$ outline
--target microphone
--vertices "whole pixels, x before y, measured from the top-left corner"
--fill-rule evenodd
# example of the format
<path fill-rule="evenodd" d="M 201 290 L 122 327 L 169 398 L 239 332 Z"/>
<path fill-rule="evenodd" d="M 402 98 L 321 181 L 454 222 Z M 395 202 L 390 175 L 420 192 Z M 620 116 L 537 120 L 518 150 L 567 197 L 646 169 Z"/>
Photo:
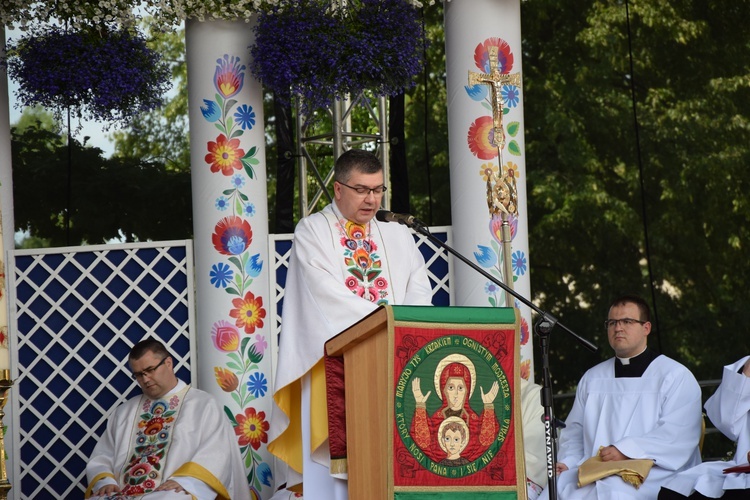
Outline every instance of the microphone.
<path fill-rule="evenodd" d="M 385 210 L 378 210 L 375 216 L 376 219 L 381 222 L 396 222 L 411 228 L 414 227 L 422 227 L 423 225 L 420 220 L 409 214 L 400 214 Z"/>

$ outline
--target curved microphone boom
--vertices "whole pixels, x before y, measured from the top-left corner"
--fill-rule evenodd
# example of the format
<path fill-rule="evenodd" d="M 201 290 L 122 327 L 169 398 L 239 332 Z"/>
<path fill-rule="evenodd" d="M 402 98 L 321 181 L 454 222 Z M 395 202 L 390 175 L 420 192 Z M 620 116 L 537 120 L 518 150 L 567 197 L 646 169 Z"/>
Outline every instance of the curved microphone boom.
<path fill-rule="evenodd" d="M 378 221 L 383 222 L 396 222 L 400 224 L 405 225 L 408 227 L 422 226 L 421 225 L 420 221 L 415 217 L 409 214 L 400 214 L 385 210 L 380 210 L 376 213 L 375 217 Z"/>

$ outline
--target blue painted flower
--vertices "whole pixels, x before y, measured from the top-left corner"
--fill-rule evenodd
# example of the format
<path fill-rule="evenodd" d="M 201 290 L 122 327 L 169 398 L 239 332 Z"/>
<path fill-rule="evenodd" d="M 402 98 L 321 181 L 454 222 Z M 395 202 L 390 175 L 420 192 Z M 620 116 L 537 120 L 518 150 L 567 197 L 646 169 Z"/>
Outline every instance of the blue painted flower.
<path fill-rule="evenodd" d="M 514 85 L 503 85 L 501 92 L 501 96 L 504 102 L 509 108 L 513 108 L 517 106 L 519 102 L 520 98 L 520 94 L 517 87 Z"/>
<path fill-rule="evenodd" d="M 487 282 L 485 286 L 485 292 L 489 295 L 494 295 L 498 293 L 500 293 L 501 290 L 499 286 L 493 282 Z"/>
<path fill-rule="evenodd" d="M 210 273 L 210 282 L 217 288 L 225 288 L 232 279 L 233 277 L 233 272 L 227 264 L 219 263 L 212 266 Z"/>
<path fill-rule="evenodd" d="M 256 116 L 251 106 L 243 104 L 238 109 L 235 113 L 234 116 L 237 122 L 241 125 L 242 129 L 246 129 L 248 130 L 252 129 L 256 122 Z"/>
<path fill-rule="evenodd" d="M 260 258 L 260 254 L 254 254 L 247 263 L 245 267 L 245 271 L 249 277 L 255 278 L 259 275 L 262 270 L 263 262 Z"/>
<path fill-rule="evenodd" d="M 231 181 L 232 185 L 235 189 L 243 188 L 246 182 L 244 175 L 237 174 L 232 177 Z"/>
<path fill-rule="evenodd" d="M 273 479 L 273 475 L 269 465 L 267 463 L 263 462 L 258 465 L 256 470 L 257 476 L 261 483 L 267 486 L 271 486 L 271 482 Z"/>
<path fill-rule="evenodd" d="M 256 372 L 251 374 L 247 383 L 247 387 L 249 392 L 256 398 L 263 397 L 267 391 L 268 386 L 267 381 L 264 375 L 260 372 Z"/>
<path fill-rule="evenodd" d="M 251 203 L 247 203 L 246 205 L 245 203 L 243 210 L 243 214 L 248 217 L 251 217 L 255 215 L 256 211 L 255 205 Z"/>
<path fill-rule="evenodd" d="M 225 196 L 221 196 L 216 199 L 215 203 L 215 207 L 220 211 L 224 211 L 228 209 L 229 205 L 229 201 Z"/>
<path fill-rule="evenodd" d="M 474 256 L 478 263 L 483 267 L 488 268 L 494 266 L 497 262 L 497 255 L 494 250 L 489 247 L 481 245 L 478 245 L 479 252 L 474 252 Z"/>
<path fill-rule="evenodd" d="M 517 251 L 512 254 L 512 266 L 514 274 L 520 276 L 524 275 L 527 269 L 527 261 L 525 256 L 522 251 Z"/>
<path fill-rule="evenodd" d="M 206 120 L 210 122 L 214 122 L 218 120 L 221 116 L 221 111 L 217 103 L 211 100 L 203 99 L 204 105 L 200 107 L 201 112 Z"/>
<path fill-rule="evenodd" d="M 481 101 L 487 97 L 488 93 L 488 86 L 483 84 L 479 84 L 471 86 L 465 86 L 465 90 L 470 98 L 475 101 Z"/>

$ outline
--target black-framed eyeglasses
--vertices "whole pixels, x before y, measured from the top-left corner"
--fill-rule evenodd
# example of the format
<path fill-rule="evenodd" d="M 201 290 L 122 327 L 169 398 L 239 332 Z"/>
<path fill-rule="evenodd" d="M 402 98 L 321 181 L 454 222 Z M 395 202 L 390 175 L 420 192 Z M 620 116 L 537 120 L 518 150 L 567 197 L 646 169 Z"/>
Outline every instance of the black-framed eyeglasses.
<path fill-rule="evenodd" d="M 619 319 L 609 319 L 605 320 L 604 324 L 606 329 L 611 329 L 616 328 L 618 323 L 622 324 L 624 327 L 628 327 L 632 326 L 636 324 L 642 325 L 648 322 L 647 321 L 643 321 L 631 318 L 623 318 Z"/>
<path fill-rule="evenodd" d="M 387 187 L 383 185 L 373 188 L 362 186 L 351 186 L 339 181 L 335 181 L 342 185 L 353 190 L 358 194 L 365 197 L 372 193 L 377 196 L 381 195 L 387 191 Z"/>
<path fill-rule="evenodd" d="M 146 376 L 151 376 L 159 367 L 163 365 L 167 358 L 168 357 L 164 357 L 155 367 L 150 367 L 138 372 L 132 372 L 131 377 L 135 380 L 141 379 Z"/>

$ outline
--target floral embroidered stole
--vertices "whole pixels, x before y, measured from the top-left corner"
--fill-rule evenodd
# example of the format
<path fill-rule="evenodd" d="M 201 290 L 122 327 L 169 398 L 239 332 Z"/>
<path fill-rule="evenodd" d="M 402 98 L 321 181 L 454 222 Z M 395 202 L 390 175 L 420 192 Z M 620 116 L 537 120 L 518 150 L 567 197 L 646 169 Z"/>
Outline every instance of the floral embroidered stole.
<path fill-rule="evenodd" d="M 131 433 L 131 447 L 128 460 L 123 469 L 121 477 L 123 486 L 120 495 L 142 495 L 154 491 L 163 481 L 163 473 L 170 446 L 174 435 L 174 427 L 180 412 L 184 398 L 191 386 L 187 385 L 178 392 L 163 399 L 153 400 L 143 396 L 140 405 L 140 412 L 136 415 Z"/>
<path fill-rule="evenodd" d="M 334 211 L 338 219 L 334 225 L 339 234 L 339 240 L 343 254 L 342 263 L 344 274 L 344 284 L 353 293 L 376 304 L 387 304 L 391 298 L 389 277 L 385 271 L 381 258 L 378 252 L 378 245 L 371 235 L 372 222 L 363 225 L 350 221 Z"/>

